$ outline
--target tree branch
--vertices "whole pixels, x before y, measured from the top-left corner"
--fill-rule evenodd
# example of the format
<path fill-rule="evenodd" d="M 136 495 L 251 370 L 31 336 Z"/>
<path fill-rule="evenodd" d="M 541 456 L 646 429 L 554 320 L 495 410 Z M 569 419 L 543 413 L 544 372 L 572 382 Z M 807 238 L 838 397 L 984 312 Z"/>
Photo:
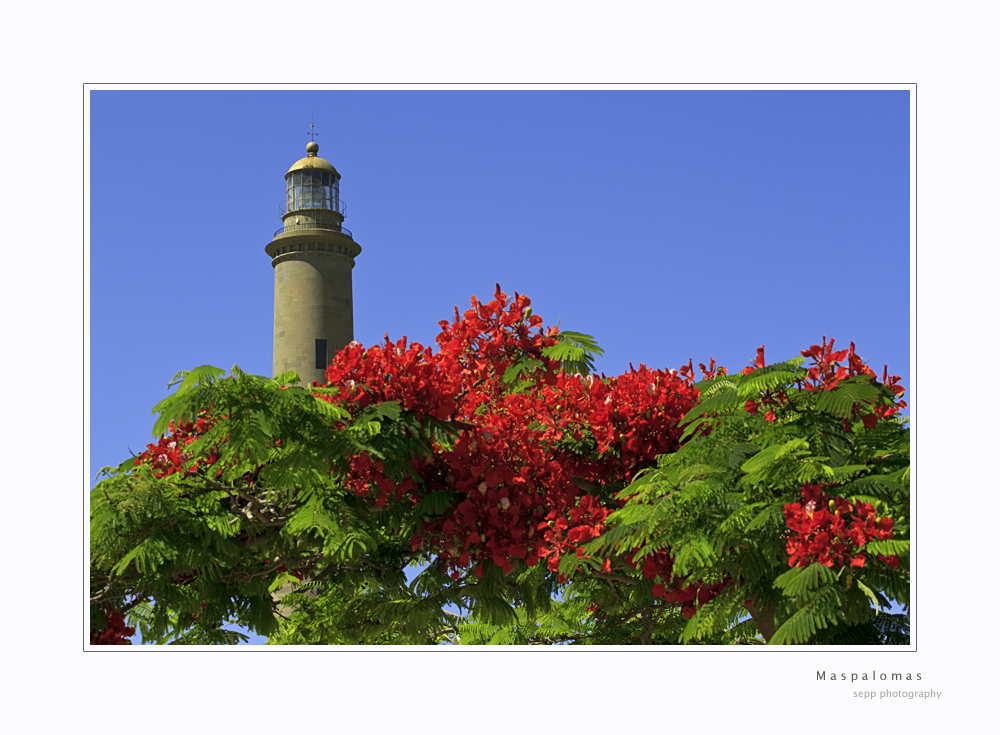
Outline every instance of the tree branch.
<path fill-rule="evenodd" d="M 593 571 L 592 575 L 598 578 L 611 581 L 615 581 L 634 586 L 639 585 L 639 580 L 610 573 Z"/>
<path fill-rule="evenodd" d="M 749 612 L 758 630 L 767 643 L 773 636 L 775 631 L 774 616 L 774 606 L 772 605 L 760 610 L 755 601 L 751 601 L 744 604 L 745 609 Z"/>

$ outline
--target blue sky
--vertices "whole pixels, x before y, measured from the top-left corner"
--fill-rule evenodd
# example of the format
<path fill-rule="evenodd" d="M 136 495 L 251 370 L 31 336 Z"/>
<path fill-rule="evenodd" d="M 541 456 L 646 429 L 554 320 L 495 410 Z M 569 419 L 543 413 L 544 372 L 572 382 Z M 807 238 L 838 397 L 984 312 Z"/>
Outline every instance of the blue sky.
<path fill-rule="evenodd" d="M 368 345 L 387 333 L 433 345 L 438 323 L 473 296 L 490 297 L 496 284 L 529 295 L 546 322 L 593 335 L 606 352 L 596 367 L 610 376 L 640 363 L 669 368 L 710 359 L 739 370 L 763 343 L 769 360 L 791 357 L 827 335 L 846 347 L 851 339 L 880 375 L 884 363 L 910 387 L 910 92 L 868 89 L 853 91 L 636 91 L 91 91 L 90 105 L 90 476 L 151 442 L 152 409 L 174 372 L 204 364 L 270 374 L 274 274 L 263 249 L 278 226 L 285 170 L 303 154 L 312 115 L 322 156 L 338 168 L 349 227 L 363 250 L 354 269 L 355 339 Z"/>

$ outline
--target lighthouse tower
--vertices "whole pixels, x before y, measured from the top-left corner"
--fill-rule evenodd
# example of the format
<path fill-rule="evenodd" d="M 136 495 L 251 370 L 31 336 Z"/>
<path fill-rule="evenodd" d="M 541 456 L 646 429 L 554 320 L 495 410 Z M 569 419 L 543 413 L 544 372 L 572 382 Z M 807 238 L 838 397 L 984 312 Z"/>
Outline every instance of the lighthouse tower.
<path fill-rule="evenodd" d="M 353 340 L 353 310 L 352 271 L 356 256 L 362 251 L 350 232 L 342 225 L 346 210 L 339 193 L 340 175 L 331 163 L 318 156 L 319 145 L 313 140 L 306 147 L 307 156 L 294 163 L 285 175 L 287 195 L 279 207 L 283 224 L 264 250 L 272 259 L 275 276 L 273 350 L 273 372 L 275 376 L 288 371 L 296 372 L 305 386 L 316 380 L 325 383 L 325 370 L 333 354 Z"/>

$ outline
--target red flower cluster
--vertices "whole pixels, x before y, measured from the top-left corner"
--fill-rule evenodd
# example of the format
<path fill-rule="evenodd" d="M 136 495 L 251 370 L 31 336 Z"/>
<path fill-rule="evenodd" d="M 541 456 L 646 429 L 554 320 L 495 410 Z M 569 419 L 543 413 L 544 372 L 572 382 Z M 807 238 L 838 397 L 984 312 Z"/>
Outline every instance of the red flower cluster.
<path fill-rule="evenodd" d="M 749 414 L 757 414 L 760 406 L 777 407 L 788 402 L 787 396 L 781 391 L 766 390 L 760 397 L 761 401 L 746 400 L 744 407 Z M 749 366 L 740 371 L 745 375 L 749 375 L 758 368 L 763 368 L 766 364 L 764 356 L 764 344 L 757 349 L 757 354 L 755 367 Z M 774 422 L 777 418 L 774 408 L 769 408 L 765 414 L 765 419 L 769 422 Z"/>
<path fill-rule="evenodd" d="M 803 485 L 802 490 L 802 502 L 784 505 L 786 525 L 792 533 L 787 542 L 786 550 L 789 555 L 789 566 L 805 567 L 814 562 L 818 562 L 828 567 L 849 565 L 862 568 L 866 560 L 864 546 L 870 539 L 891 539 L 894 521 L 888 517 L 878 518 L 871 504 L 854 502 L 838 497 L 829 498 L 822 490 L 823 485 Z M 878 559 L 887 563 L 893 568 L 899 568 L 898 557 L 879 554 Z"/>
<path fill-rule="evenodd" d="M 812 392 L 835 389 L 842 380 L 856 376 L 869 376 L 873 383 L 877 381 L 876 373 L 855 353 L 855 345 L 852 341 L 848 350 L 833 351 L 834 339 L 828 342 L 824 335 L 822 345 L 813 345 L 807 350 L 802 351 L 801 356 L 813 358 L 813 366 L 807 370 L 807 378 L 799 387 Z M 879 418 L 886 420 L 908 404 L 904 401 L 894 399 L 905 392 L 905 388 L 899 384 L 900 376 L 888 376 L 886 365 L 881 382 L 891 388 L 894 394 L 893 403 L 871 403 L 865 406 L 853 405 L 851 419 L 861 416 L 865 428 L 874 428 Z M 758 400 L 747 400 L 743 406 L 749 414 L 757 414 L 762 406 L 767 407 L 766 420 L 773 423 L 777 418 L 776 409 L 789 401 L 782 390 L 767 390 L 762 393 Z M 756 367 L 749 366 L 740 371 L 746 376 L 765 365 L 763 345 L 757 349 Z M 844 429 L 850 431 L 848 421 L 844 418 Z M 846 358 L 847 366 L 842 364 Z"/>
<path fill-rule="evenodd" d="M 569 508 L 568 518 L 555 510 L 550 511 L 545 521 L 538 525 L 537 530 L 542 531 L 541 541 L 538 545 L 538 555 L 548 558 L 547 565 L 549 570 L 554 572 L 558 570 L 559 560 L 563 554 L 575 549 L 576 557 L 583 558 L 586 552 L 582 544 L 600 536 L 604 530 L 604 521 L 611 512 L 608 508 L 602 507 L 591 495 L 584 495 L 576 506 Z M 605 559 L 603 565 L 604 571 L 610 571 L 610 560 Z"/>
<path fill-rule="evenodd" d="M 729 374 L 727 368 L 723 366 L 717 366 L 715 362 L 714 358 L 710 358 L 710 364 L 706 367 L 704 363 L 699 363 L 699 368 L 702 373 L 702 380 L 707 380 L 716 377 Z M 694 375 L 693 362 L 689 358 L 689 363 L 685 366 L 681 366 L 679 372 L 681 376 L 693 379 Z"/>
<path fill-rule="evenodd" d="M 703 605 L 720 593 L 720 592 L 735 581 L 731 577 L 713 584 L 705 584 L 700 580 L 694 584 L 687 584 L 675 578 L 673 573 L 674 557 L 666 551 L 658 551 L 646 557 L 642 563 L 641 572 L 648 580 L 661 580 L 652 585 L 652 594 L 670 603 L 680 604 L 682 612 L 687 619 L 693 617 L 698 606 Z M 639 563 L 634 559 L 634 553 L 626 556 L 626 562 L 635 569 Z"/>
<path fill-rule="evenodd" d="M 558 342 L 556 329 L 543 330 L 541 317 L 529 314 L 529 298 L 516 294 L 511 301 L 498 287 L 493 301 L 484 304 L 473 298 L 471 308 L 451 323 L 442 321 L 438 353 L 404 339 L 365 349 L 355 342 L 337 354 L 327 371 L 329 386 L 341 388 L 339 395 L 323 396 L 355 413 L 363 407 L 388 400 L 398 401 L 410 411 L 453 423 L 461 431 L 452 444 L 436 447 L 429 456 L 410 459 L 414 476 L 398 482 L 387 476 L 380 461 L 366 456 L 354 457 L 348 484 L 359 495 L 383 505 L 390 501 L 415 503 L 433 491 L 453 492 L 458 502 L 442 516 L 424 521 L 412 540 L 413 549 L 437 554 L 446 572 L 456 578 L 471 566 L 480 577 L 488 560 L 508 573 L 518 560 L 532 567 L 543 557 L 553 572 L 566 552 L 583 553 L 581 544 L 602 534 L 610 508 L 580 487 L 626 481 L 660 454 L 678 449 L 681 432 L 677 425 L 699 396 L 690 378 L 642 366 L 616 378 L 568 375 L 542 351 Z M 522 360 L 533 365 L 512 384 L 503 380 L 506 373 Z"/>
<path fill-rule="evenodd" d="M 852 341 L 848 350 L 833 351 L 834 338 L 827 343 L 825 335 L 822 345 L 813 345 L 807 350 L 801 352 L 802 356 L 813 358 L 814 364 L 808 371 L 808 378 L 804 387 L 808 391 L 833 390 L 843 379 L 856 376 L 869 376 L 874 384 L 877 380 L 876 373 L 855 353 L 855 345 Z M 908 405 L 903 400 L 895 401 L 895 397 L 899 396 L 905 392 L 905 388 L 899 384 L 900 376 L 889 377 L 885 365 L 882 382 L 893 390 L 894 402 L 890 404 L 871 404 L 863 409 L 856 405 L 852 408 L 852 420 L 861 415 L 865 428 L 874 428 L 879 418 L 886 420 Z M 840 364 L 847 358 L 847 366 Z M 846 418 L 844 424 L 847 429 Z"/>
<path fill-rule="evenodd" d="M 132 645 L 132 641 L 128 639 L 135 634 L 135 629 L 125 625 L 125 620 L 123 615 L 110 606 L 102 610 L 107 625 L 102 629 L 92 625 L 90 639 L 90 645 Z"/>
<path fill-rule="evenodd" d="M 203 411 L 195 421 L 182 422 L 176 425 L 172 420 L 169 426 L 170 434 L 161 437 L 156 444 L 148 444 L 146 449 L 134 459 L 136 465 L 151 463 L 155 469 L 154 476 L 160 478 L 176 473 L 194 473 L 200 465 L 213 465 L 217 460 L 214 450 L 199 460 L 193 462 L 190 454 L 186 451 L 186 447 L 213 425 L 214 421 Z"/>

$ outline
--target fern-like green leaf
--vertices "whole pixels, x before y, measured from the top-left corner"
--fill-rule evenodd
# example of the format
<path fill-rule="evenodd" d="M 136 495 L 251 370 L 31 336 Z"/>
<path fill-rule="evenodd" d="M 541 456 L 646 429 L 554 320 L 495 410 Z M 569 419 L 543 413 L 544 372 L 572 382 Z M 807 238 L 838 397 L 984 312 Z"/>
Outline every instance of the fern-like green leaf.
<path fill-rule="evenodd" d="M 807 643 L 820 630 L 836 624 L 841 620 L 841 594 L 838 588 L 831 585 L 823 588 L 804 605 L 797 610 L 782 623 L 769 641 L 770 645 L 783 645 Z"/>
<path fill-rule="evenodd" d="M 821 585 L 830 583 L 836 580 L 836 574 L 827 567 L 819 563 L 814 563 L 806 567 L 794 567 L 776 578 L 774 582 L 775 587 L 783 590 L 785 595 L 797 597 L 806 592 L 814 590 Z"/>
<path fill-rule="evenodd" d="M 557 343 L 542 349 L 542 355 L 548 359 L 559 361 L 566 373 L 580 373 L 584 375 L 590 374 L 594 368 L 594 358 L 604 354 L 604 350 L 600 348 L 592 336 L 572 331 L 560 331 L 555 336 Z"/>

